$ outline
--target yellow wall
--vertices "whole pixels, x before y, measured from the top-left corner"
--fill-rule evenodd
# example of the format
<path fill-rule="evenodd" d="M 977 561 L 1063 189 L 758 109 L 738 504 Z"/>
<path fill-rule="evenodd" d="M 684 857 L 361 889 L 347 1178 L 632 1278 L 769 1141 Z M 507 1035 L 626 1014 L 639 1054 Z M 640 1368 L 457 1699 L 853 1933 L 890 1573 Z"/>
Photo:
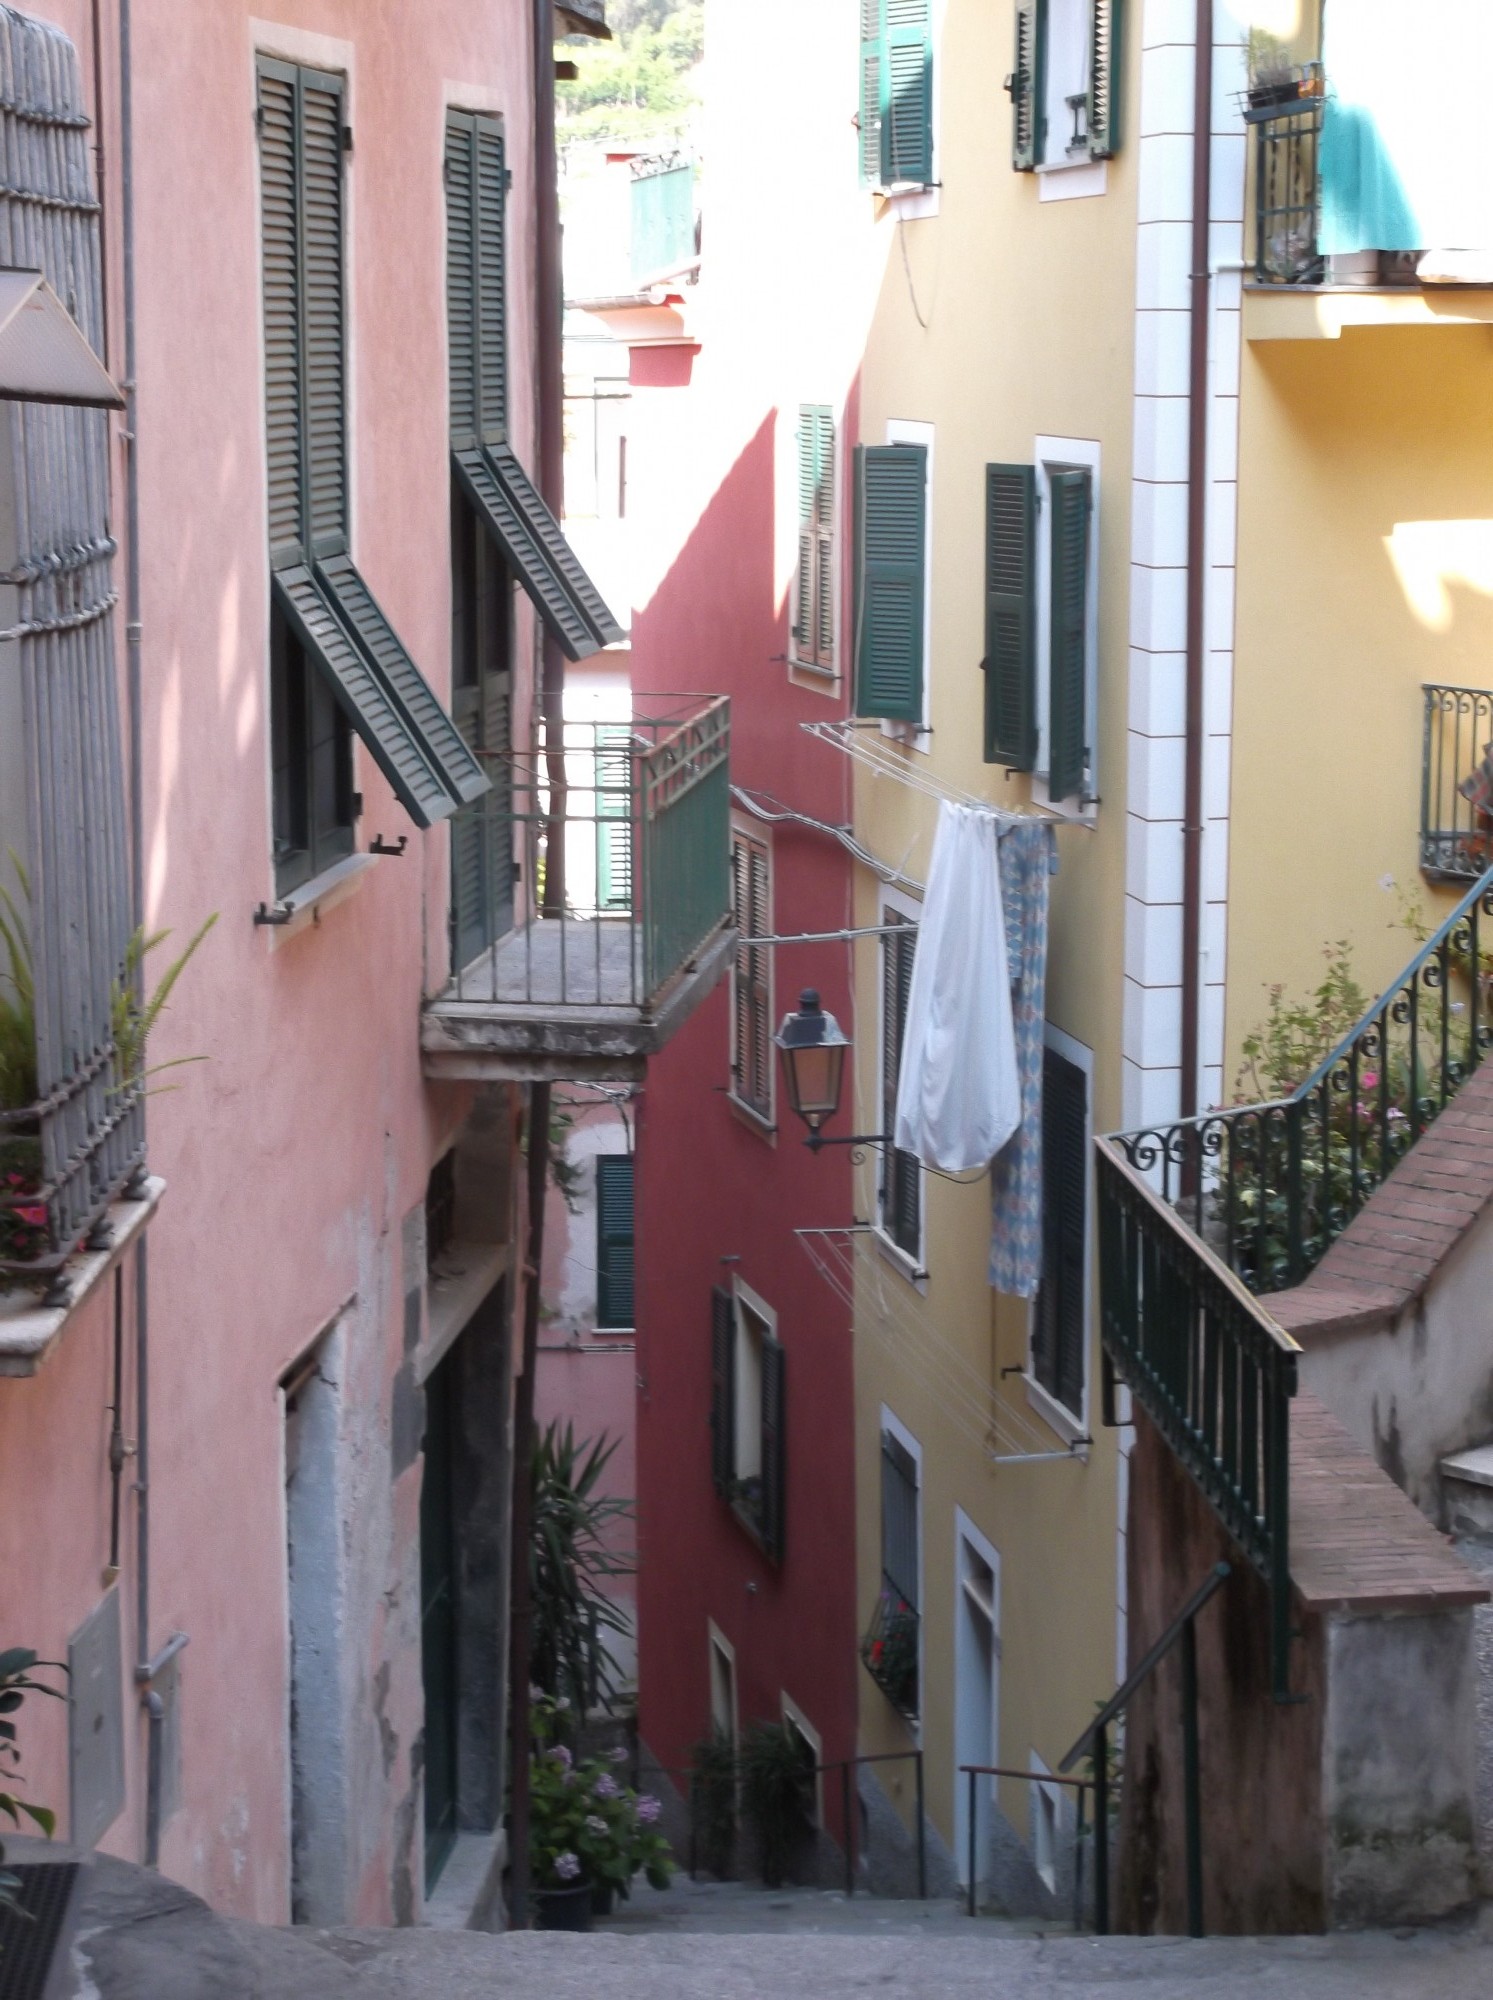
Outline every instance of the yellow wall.
<path fill-rule="evenodd" d="M 1397 921 L 1406 894 L 1438 922 L 1451 894 L 1422 883 L 1418 864 L 1423 681 L 1493 687 L 1493 337 L 1484 327 L 1364 328 L 1327 340 L 1246 343 L 1241 384 L 1240 504 L 1231 847 L 1226 1080 L 1232 1085 L 1240 1040 L 1262 1018 L 1271 981 L 1303 994 L 1319 980 L 1323 945 L 1348 939 L 1367 989 L 1378 991 L 1413 954 L 1417 942 Z"/>
<path fill-rule="evenodd" d="M 931 749 L 898 751 L 914 769 L 997 804 L 1024 804 L 1028 783 L 982 761 L 983 547 L 984 465 L 995 460 L 1032 461 L 1037 434 L 1100 441 L 1100 808 L 1095 828 L 1063 827 L 1053 902 L 1048 1018 L 1096 1052 L 1095 1130 L 1118 1122 L 1124 892 L 1124 781 L 1135 252 L 1134 147 L 1110 163 L 1103 197 L 1041 204 L 1036 177 L 1011 171 L 1008 102 L 991 84 L 1011 67 L 1011 6 L 950 0 L 943 44 L 939 216 L 903 225 L 907 262 L 890 254 L 864 367 L 861 440 L 881 444 L 888 419 L 933 423 Z M 885 1402 L 923 1445 L 923 1549 L 926 1680 L 923 1726 L 930 1814 L 946 1839 L 953 1832 L 955 1508 L 960 1506 L 1001 1554 L 1000 1762 L 1025 1767 L 1032 1748 L 1053 1765 L 1112 1684 L 1116 1659 L 1116 1449 L 1100 1422 L 1098 1342 L 1091 1329 L 1089 1371 L 1089 1459 L 996 1468 L 967 1424 L 993 1390 L 1049 1448 L 1064 1443 L 1031 1414 L 1024 1381 L 999 1372 L 1027 1361 L 1027 1307 L 988 1288 L 989 1181 L 965 1188 L 924 1175 L 928 1273 L 924 1296 L 863 1238 L 857 1308 L 859 1579 L 868 1621 L 880 1583 L 879 1418 Z M 933 800 L 858 771 L 856 829 L 876 853 L 925 880 L 936 810 Z M 876 1058 L 879 956 L 870 944 L 857 956 L 858 1117 L 880 1120 Z M 902 1748 L 912 1737 L 867 1678 L 860 1708 L 866 1750 Z M 1130 34 L 1124 102 L 1133 134 L 1139 87 L 1139 33 Z M 1025 1833 L 1028 1787 L 1002 1786 L 1004 1815 Z M 862 871 L 856 921 L 877 921 L 877 883 Z M 875 1170 L 861 1170 L 858 1214 L 875 1213 Z M 946 1378 L 962 1362 L 972 1373 L 972 1398 L 962 1401 Z"/>

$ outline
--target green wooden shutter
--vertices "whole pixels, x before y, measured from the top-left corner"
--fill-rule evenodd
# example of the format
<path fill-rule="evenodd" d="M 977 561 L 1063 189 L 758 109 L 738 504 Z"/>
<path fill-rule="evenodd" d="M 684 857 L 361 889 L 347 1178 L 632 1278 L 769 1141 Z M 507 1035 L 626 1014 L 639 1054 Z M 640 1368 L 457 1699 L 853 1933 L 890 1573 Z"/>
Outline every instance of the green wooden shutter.
<path fill-rule="evenodd" d="M 444 175 L 446 196 L 449 425 L 453 442 L 471 443 L 477 434 L 476 381 L 476 273 L 474 119 L 469 113 L 447 113 Z"/>
<path fill-rule="evenodd" d="M 857 570 L 856 714 L 918 723 L 922 721 L 927 453 L 923 446 L 856 447 L 858 555 Z"/>
<path fill-rule="evenodd" d="M 1044 1050 L 1042 1129 L 1043 1241 L 1043 1274 L 1034 1330 L 1034 1370 L 1041 1385 L 1076 1416 L 1082 1413 L 1085 1376 L 1086 1342 L 1084 1299 L 1087 1252 L 1087 1077 L 1081 1068 L 1050 1048 Z"/>
<path fill-rule="evenodd" d="M 784 1550 L 786 1470 L 785 1431 L 785 1349 L 774 1337 L 764 1334 L 762 1352 L 761 1472 L 762 1490 L 760 1529 L 764 1550 L 773 1561 L 782 1561 Z"/>
<path fill-rule="evenodd" d="M 302 478 L 302 434 L 299 357 L 300 283 L 296 165 L 296 71 L 289 65 L 265 59 L 259 64 L 258 85 L 264 335 L 265 345 L 269 544 L 272 568 L 291 566 L 305 561 Z"/>
<path fill-rule="evenodd" d="M 814 577 L 816 477 L 818 434 L 815 410 L 805 406 L 800 411 L 797 439 L 798 564 L 795 580 L 791 655 L 799 661 L 812 661 L 814 656 L 815 581 Z"/>
<path fill-rule="evenodd" d="M 874 186 L 882 181 L 882 134 L 885 105 L 886 65 L 885 0 L 861 0 L 859 136 L 860 173 L 863 183 Z"/>
<path fill-rule="evenodd" d="M 602 1154 L 596 1159 L 597 1210 L 597 1327 L 604 1329 L 632 1328 L 635 1323 L 634 1276 L 634 1156 Z"/>
<path fill-rule="evenodd" d="M 735 1311 L 732 1293 L 717 1286 L 712 1292 L 711 1356 L 712 1382 L 710 1421 L 712 1437 L 712 1477 L 716 1492 L 729 1498 L 735 1472 Z"/>
<path fill-rule="evenodd" d="M 1012 101 L 1012 165 L 1019 171 L 1033 171 L 1043 154 L 1043 58 L 1045 39 L 1046 0 L 1016 0 L 1014 68 L 1005 85 Z"/>
<path fill-rule="evenodd" d="M 1092 159 L 1110 158 L 1119 150 L 1121 135 L 1124 0 L 1092 0 L 1089 94 L 1087 112 L 1088 148 Z"/>
<path fill-rule="evenodd" d="M 815 491 L 814 514 L 814 663 L 829 670 L 834 664 L 835 592 L 834 545 L 834 510 L 836 479 L 836 445 L 834 412 L 823 407 L 816 412 Z"/>
<path fill-rule="evenodd" d="M 506 154 L 502 122 L 495 117 L 451 111 L 447 114 L 445 168 L 447 223 L 447 280 L 450 423 L 453 444 L 500 443 L 507 435 L 506 260 Z"/>
<path fill-rule="evenodd" d="M 630 911 L 632 903 L 633 801 L 631 791 L 632 760 L 629 745 L 631 731 L 624 725 L 598 728 L 595 761 L 597 856 L 597 909 Z"/>
<path fill-rule="evenodd" d="M 984 702 L 985 760 L 1029 772 L 1034 766 L 1037 746 L 1035 684 L 1035 543 L 1036 495 L 1034 466 L 994 463 L 986 468 L 985 677 Z"/>
<path fill-rule="evenodd" d="M 927 185 L 932 179 L 932 75 L 931 0 L 885 0 L 886 42 L 886 109 L 881 136 L 883 181 L 888 185 Z"/>
<path fill-rule="evenodd" d="M 304 406 L 307 506 L 312 557 L 316 559 L 344 552 L 348 545 L 347 447 L 345 401 L 345 314 L 343 248 L 343 79 L 304 69 L 299 72 L 300 134 L 300 209 Z"/>
<path fill-rule="evenodd" d="M 1082 795 L 1088 751 L 1087 690 L 1088 564 L 1092 476 L 1086 469 L 1066 469 L 1052 474 L 1051 570 L 1052 574 L 1049 742 L 1049 794 L 1055 801 Z"/>

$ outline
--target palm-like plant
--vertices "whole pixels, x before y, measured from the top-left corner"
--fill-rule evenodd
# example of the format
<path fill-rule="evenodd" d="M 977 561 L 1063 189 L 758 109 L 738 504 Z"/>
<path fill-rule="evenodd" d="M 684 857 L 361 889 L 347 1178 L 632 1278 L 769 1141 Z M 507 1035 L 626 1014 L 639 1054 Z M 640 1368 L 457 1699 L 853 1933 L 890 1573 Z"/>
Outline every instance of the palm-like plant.
<path fill-rule="evenodd" d="M 0 944 L 4 948 L 0 967 L 0 1111 L 20 1112 L 35 1103 L 38 1096 L 34 980 L 27 927 L 9 887 L 0 881 Z M 29 878 L 17 855 L 10 855 L 24 901 L 29 904 Z"/>
<path fill-rule="evenodd" d="M 619 1442 L 605 1437 L 577 1443 L 572 1423 L 555 1421 L 546 1428 L 536 1445 L 532 1468 L 533 1504 L 530 1563 L 533 1620 L 531 1678 L 547 1696 L 566 1703 L 577 1718 L 596 1705 L 612 1709 L 620 1686 L 607 1635 L 628 1632 L 628 1619 L 604 1589 L 604 1580 L 634 1573 L 633 1558 L 609 1545 L 608 1528 L 634 1515 L 630 1501 L 597 1490 Z"/>

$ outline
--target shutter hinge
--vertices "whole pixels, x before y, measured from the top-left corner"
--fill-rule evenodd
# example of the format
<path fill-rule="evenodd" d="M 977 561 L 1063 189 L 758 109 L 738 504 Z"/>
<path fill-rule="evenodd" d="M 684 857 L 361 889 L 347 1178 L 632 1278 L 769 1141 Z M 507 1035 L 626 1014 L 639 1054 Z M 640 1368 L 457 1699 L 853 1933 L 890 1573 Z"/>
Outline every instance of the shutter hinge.
<path fill-rule="evenodd" d="M 346 153 L 351 153 L 353 149 L 353 129 L 349 122 L 341 127 L 340 136 L 341 150 Z"/>
<path fill-rule="evenodd" d="M 364 809 L 363 794 L 355 790 L 351 795 L 351 818 L 356 820 L 362 817 Z"/>
<path fill-rule="evenodd" d="M 513 170 L 505 167 L 503 184 L 505 192 L 511 191 L 513 184 Z"/>
<path fill-rule="evenodd" d="M 264 105 L 260 103 L 255 105 L 253 116 L 256 129 L 261 134 L 264 128 L 266 114 Z"/>

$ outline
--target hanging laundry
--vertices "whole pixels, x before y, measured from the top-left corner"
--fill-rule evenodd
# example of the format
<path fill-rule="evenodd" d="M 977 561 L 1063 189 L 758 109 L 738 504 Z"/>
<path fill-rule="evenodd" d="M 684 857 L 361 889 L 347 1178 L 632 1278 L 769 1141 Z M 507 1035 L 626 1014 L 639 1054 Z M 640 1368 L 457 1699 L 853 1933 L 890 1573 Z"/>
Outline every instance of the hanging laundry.
<path fill-rule="evenodd" d="M 1057 865 L 1055 835 L 1051 824 L 1033 820 L 1006 829 L 1000 843 L 1000 873 L 1012 986 L 1012 1010 L 1020 1100 L 1020 1124 L 992 1165 L 992 1231 L 988 1282 L 999 1291 L 1025 1298 L 1034 1298 L 1040 1285 L 1043 1256 L 1042 1209 L 1042 1102 L 1049 883 Z"/>
<path fill-rule="evenodd" d="M 986 1166 L 1016 1129 L 1021 1111 L 1001 881 L 999 830 L 1002 823 L 992 812 L 942 801 L 907 1003 L 894 1129 L 897 1148 L 934 1167 L 953 1172 Z"/>

